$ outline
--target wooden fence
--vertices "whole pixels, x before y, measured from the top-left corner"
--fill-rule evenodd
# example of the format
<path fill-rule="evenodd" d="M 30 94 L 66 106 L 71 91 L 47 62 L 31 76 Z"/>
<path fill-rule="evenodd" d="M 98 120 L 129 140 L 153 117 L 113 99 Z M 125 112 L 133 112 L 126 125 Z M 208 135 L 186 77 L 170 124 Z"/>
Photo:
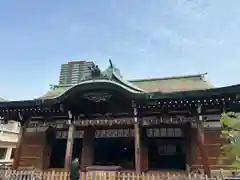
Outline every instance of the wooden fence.
<path fill-rule="evenodd" d="M 176 174 L 176 175 L 168 173 L 162 174 L 164 173 L 144 173 L 138 174 L 134 172 L 109 172 L 103 171 L 99 172 L 93 171 L 95 172 L 82 172 L 81 175 L 80 180 L 221 180 L 225 179 L 224 176 L 216 176 L 209 178 L 207 176 L 200 174 L 191 174 L 187 175 L 181 174 Z M 16 171 L 12 170 L 0 170 L 0 180 L 69 180 L 69 173 L 65 172 L 61 172 L 53 171 L 43 172 L 23 170 Z"/>

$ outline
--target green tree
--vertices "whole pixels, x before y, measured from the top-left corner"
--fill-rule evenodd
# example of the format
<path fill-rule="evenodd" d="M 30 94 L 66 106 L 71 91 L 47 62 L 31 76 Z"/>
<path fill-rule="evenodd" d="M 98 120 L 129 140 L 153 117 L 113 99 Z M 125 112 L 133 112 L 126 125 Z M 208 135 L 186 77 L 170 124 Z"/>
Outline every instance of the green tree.
<path fill-rule="evenodd" d="M 224 113 L 221 115 L 221 119 L 220 121 L 222 124 L 224 128 L 223 129 L 221 132 L 222 136 L 226 141 L 224 142 L 227 142 L 222 145 L 222 152 L 231 160 L 232 164 L 233 167 L 240 168 L 240 115 L 239 113 L 227 112 L 229 113 Z"/>

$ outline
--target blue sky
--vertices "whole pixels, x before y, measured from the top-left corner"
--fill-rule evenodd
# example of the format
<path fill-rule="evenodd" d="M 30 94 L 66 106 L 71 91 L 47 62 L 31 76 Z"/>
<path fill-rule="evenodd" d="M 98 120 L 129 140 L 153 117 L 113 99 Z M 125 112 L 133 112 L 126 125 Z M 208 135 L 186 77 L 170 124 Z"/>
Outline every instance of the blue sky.
<path fill-rule="evenodd" d="M 61 64 L 71 60 L 92 60 L 104 69 L 108 64 L 108 59 L 112 58 L 114 64 L 119 68 L 126 79 L 183 75 L 208 72 L 208 78 L 215 86 L 223 86 L 239 83 L 240 69 L 240 0 L 126 0 L 43 0 L 39 1 L 27 0 L 9 0 L 0 2 L 0 97 L 12 100 L 27 99 L 35 98 L 45 93 L 49 88 L 49 84 L 57 83 Z"/>

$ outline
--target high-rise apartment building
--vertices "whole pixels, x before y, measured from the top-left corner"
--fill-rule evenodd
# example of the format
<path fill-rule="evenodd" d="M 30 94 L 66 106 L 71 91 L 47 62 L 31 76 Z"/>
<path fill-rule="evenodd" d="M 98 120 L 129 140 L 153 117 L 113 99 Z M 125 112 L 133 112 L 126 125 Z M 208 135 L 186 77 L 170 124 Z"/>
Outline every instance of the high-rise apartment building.
<path fill-rule="evenodd" d="M 80 83 L 83 79 L 91 75 L 91 72 L 90 67 L 93 67 L 94 65 L 94 63 L 90 61 L 71 61 L 66 64 L 62 64 L 61 66 L 59 82 L 59 86 L 73 85 L 76 84 Z"/>

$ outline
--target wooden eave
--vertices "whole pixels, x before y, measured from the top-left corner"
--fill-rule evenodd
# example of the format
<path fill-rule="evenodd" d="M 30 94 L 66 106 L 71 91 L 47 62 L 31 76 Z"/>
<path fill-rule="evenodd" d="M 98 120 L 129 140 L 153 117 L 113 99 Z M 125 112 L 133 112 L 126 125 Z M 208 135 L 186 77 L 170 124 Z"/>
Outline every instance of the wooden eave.
<path fill-rule="evenodd" d="M 160 92 L 148 93 L 145 94 L 144 98 L 138 99 L 136 102 L 140 110 L 143 109 L 150 112 L 152 108 L 164 108 L 173 109 L 178 107 L 184 109 L 188 109 L 196 105 L 209 106 L 209 105 L 222 107 L 223 106 L 232 105 L 240 107 L 240 85 L 235 85 L 233 86 L 224 87 L 218 88 L 214 88 L 206 90 L 185 91 L 170 93 L 164 93 Z M 48 104 L 46 100 L 42 100 L 36 99 L 37 100 L 19 101 L 14 101 L 0 102 L 0 110 L 1 114 L 15 112 L 24 112 L 31 113 L 29 112 L 42 113 L 52 113 L 61 111 L 60 104 L 52 106 Z"/>
<path fill-rule="evenodd" d="M 7 109 L 19 109 L 34 108 L 38 108 L 42 105 L 42 101 L 40 100 L 24 100 L 22 101 L 6 101 L 0 102 L 0 110 Z"/>
<path fill-rule="evenodd" d="M 206 90 L 186 91 L 170 93 L 154 92 L 156 93 L 148 93 L 149 97 L 147 101 L 142 101 L 138 106 L 139 110 L 143 116 L 149 114 L 149 112 L 153 114 L 165 114 L 174 112 L 179 113 L 178 112 L 182 113 L 185 109 L 186 110 L 190 111 L 185 113 L 189 115 L 189 112 L 195 114 L 199 104 L 204 110 L 203 114 L 218 114 L 224 111 L 240 111 L 240 85 L 235 85 L 233 86 L 224 87 L 218 88 L 214 88 Z M 214 109 L 214 112 L 209 112 L 208 109 Z"/>
<path fill-rule="evenodd" d="M 148 93 L 149 100 L 154 100 L 171 99 L 185 99 L 190 98 L 194 99 L 203 98 L 210 98 L 214 96 L 216 97 L 216 96 L 220 97 L 227 96 L 235 95 L 240 97 L 240 84 L 235 85 L 229 86 L 224 87 L 207 89 L 201 90 L 183 91 L 166 93 L 160 92 L 158 92 Z"/>

